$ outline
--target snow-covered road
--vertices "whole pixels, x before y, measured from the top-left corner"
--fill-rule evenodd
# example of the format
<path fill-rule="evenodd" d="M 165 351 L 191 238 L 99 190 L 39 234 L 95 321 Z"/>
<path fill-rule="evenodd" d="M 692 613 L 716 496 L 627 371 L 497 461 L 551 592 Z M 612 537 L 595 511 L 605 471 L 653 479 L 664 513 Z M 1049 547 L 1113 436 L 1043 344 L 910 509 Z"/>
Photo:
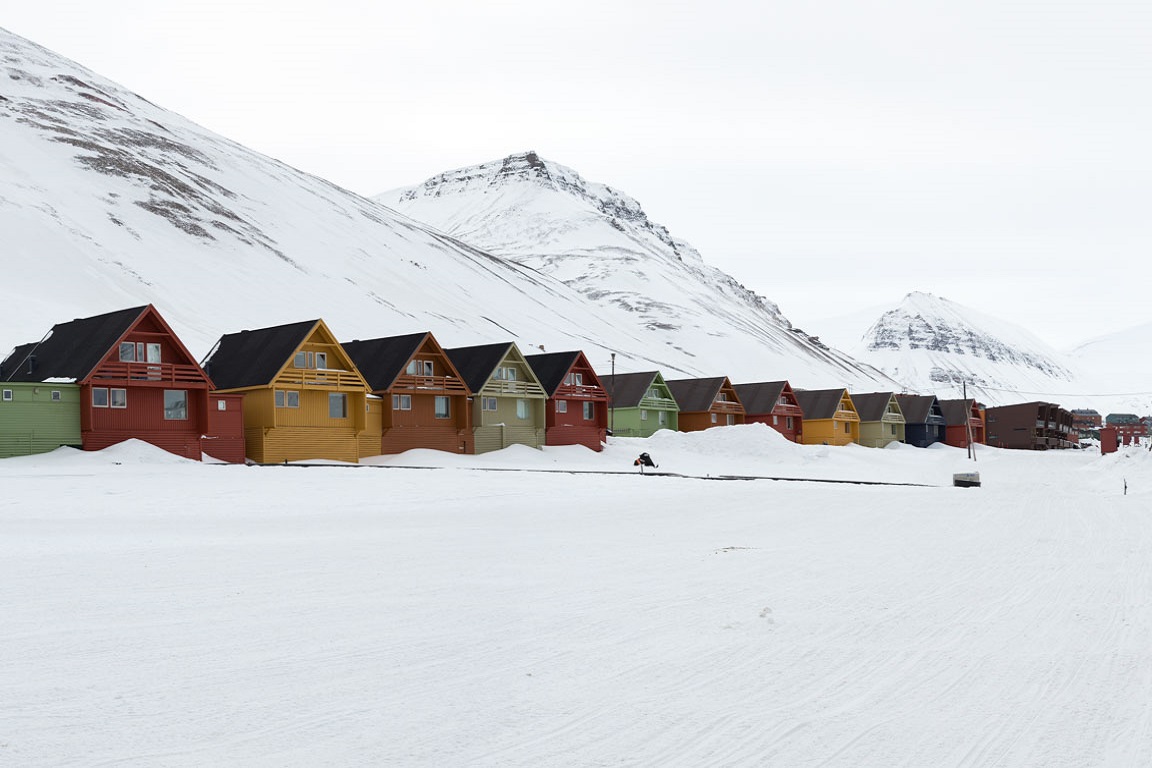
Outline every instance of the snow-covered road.
<path fill-rule="evenodd" d="M 602 455 L 571 449 L 455 459 L 446 469 L 252 468 L 196 465 L 139 446 L 0 461 L 0 765 L 809 766 L 1152 766 L 1152 462 L 1146 453 L 1104 458 L 1083 452 L 1041 455 L 988 451 L 981 455 L 982 489 L 948 487 L 951 472 L 970 468 L 962 451 L 799 448 L 746 428 L 648 441 L 663 469 L 821 475 L 940 483 L 930 488 L 470 471 L 465 466 L 621 467 L 639 443 L 620 440 Z"/>

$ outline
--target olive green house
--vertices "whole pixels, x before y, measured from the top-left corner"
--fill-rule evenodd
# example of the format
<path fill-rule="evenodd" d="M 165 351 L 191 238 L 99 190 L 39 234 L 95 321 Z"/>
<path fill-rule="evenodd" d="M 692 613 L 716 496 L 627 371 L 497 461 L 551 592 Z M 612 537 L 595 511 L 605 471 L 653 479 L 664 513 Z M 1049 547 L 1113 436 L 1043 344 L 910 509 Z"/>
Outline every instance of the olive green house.
<path fill-rule="evenodd" d="M 515 443 L 539 449 L 546 445 L 546 393 L 538 378 L 515 343 L 507 342 L 443 350 L 473 395 L 471 399 L 471 420 L 475 453 L 480 454 L 505 448 Z"/>
<path fill-rule="evenodd" d="M 859 416 L 859 444 L 868 447 L 883 447 L 893 442 L 904 442 L 906 434 L 906 419 L 894 392 L 877 392 L 879 393 L 852 394 L 851 398 Z"/>
<path fill-rule="evenodd" d="M 678 430 L 679 407 L 661 374 L 657 371 L 600 376 L 609 397 L 609 430 L 612 435 L 625 437 L 648 437 L 661 429 Z"/>
<path fill-rule="evenodd" d="M 0 458 L 48 452 L 62 446 L 81 448 L 80 387 L 73 383 L 11 382 L 0 381 Z"/>

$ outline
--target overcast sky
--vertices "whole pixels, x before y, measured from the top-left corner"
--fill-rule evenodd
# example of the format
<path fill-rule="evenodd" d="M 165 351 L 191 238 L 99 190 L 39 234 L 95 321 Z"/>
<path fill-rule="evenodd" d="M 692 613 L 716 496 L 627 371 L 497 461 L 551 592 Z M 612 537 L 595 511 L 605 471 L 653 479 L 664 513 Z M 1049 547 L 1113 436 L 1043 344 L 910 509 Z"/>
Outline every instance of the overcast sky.
<path fill-rule="evenodd" d="M 1152 2 L 973 1 L 673 2 L 583 0 L 579 3 L 446 1 L 442 2 L 114 2 L 55 2 L 8 6 L 0 24 L 234 140 L 365 195 L 419 182 L 439 172 L 529 149 L 636 197 L 651 217 L 697 247 L 706 259 L 779 304 L 793 322 L 815 334 L 826 317 L 892 306 L 909 290 L 927 291 L 1026 326 L 1057 348 L 1152 319 Z"/>

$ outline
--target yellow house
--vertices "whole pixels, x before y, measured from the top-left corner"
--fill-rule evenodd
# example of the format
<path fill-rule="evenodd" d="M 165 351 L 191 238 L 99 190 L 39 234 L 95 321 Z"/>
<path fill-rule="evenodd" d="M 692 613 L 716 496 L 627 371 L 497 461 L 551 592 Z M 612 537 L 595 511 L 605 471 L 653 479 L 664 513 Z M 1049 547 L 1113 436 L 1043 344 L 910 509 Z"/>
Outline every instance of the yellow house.
<path fill-rule="evenodd" d="M 845 388 L 822 390 L 794 390 L 797 400 L 803 412 L 803 423 L 800 443 L 805 444 L 845 445 L 859 442 L 859 417 L 851 397 Z"/>
<path fill-rule="evenodd" d="M 203 364 L 219 391 L 243 394 L 246 457 L 257 464 L 316 459 L 357 462 L 361 456 L 379 455 L 381 428 L 379 402 L 370 414 L 368 385 L 324 322 L 320 319 L 222 336 Z"/>

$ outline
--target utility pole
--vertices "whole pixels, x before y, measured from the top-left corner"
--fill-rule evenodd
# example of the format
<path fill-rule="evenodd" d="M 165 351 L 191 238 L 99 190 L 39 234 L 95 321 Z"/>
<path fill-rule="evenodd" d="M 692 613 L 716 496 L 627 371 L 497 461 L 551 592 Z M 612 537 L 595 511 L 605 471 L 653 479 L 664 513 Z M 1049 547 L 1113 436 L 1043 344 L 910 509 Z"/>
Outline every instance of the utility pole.
<path fill-rule="evenodd" d="M 976 460 L 973 442 L 974 437 L 971 422 L 971 409 L 967 404 L 967 399 L 966 386 L 967 382 L 965 378 L 963 381 L 963 400 L 966 410 L 965 414 L 967 453 L 968 458 L 974 461 Z"/>
<path fill-rule="evenodd" d="M 614 436 L 614 419 L 615 401 L 614 396 L 615 374 L 615 362 L 616 352 L 610 353 L 611 359 L 611 383 L 609 395 L 610 397 L 610 421 L 609 430 Z"/>

